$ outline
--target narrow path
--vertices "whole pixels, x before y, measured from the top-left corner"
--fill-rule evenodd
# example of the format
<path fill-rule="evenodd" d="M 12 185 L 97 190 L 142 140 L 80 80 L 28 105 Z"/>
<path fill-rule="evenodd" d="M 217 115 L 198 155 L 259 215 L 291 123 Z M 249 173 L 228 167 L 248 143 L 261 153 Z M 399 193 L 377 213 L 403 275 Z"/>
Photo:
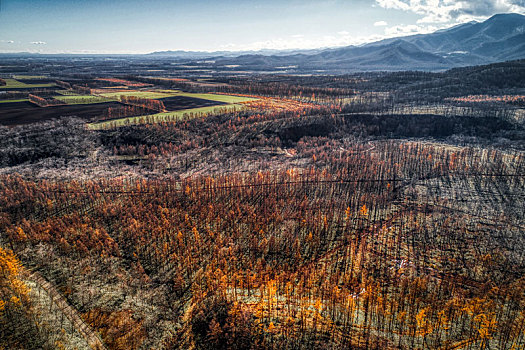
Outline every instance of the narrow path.
<path fill-rule="evenodd" d="M 82 335 L 93 350 L 105 350 L 106 348 L 99 335 L 88 325 L 84 321 L 76 309 L 70 305 L 66 299 L 57 291 L 55 287 L 37 272 L 33 272 L 23 269 L 20 272 L 23 278 L 37 283 L 48 294 L 52 301 L 71 322 L 76 330 Z"/>

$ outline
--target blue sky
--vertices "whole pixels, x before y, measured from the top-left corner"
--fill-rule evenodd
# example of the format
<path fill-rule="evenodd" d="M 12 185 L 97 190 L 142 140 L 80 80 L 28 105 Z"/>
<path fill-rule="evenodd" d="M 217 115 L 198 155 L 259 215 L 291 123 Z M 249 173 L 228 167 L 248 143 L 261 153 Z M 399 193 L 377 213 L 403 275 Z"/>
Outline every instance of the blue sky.
<path fill-rule="evenodd" d="M 258 1 L 249 0 L 233 1 L 125 0 L 0 0 L 0 52 L 83 53 L 143 53 L 165 50 L 256 50 L 265 48 L 280 49 L 331 47 L 362 43 L 388 37 L 431 31 L 474 19 L 481 20 L 495 13 L 508 12 L 525 13 L 525 0 L 358 0 L 278 1 L 274 0 Z"/>

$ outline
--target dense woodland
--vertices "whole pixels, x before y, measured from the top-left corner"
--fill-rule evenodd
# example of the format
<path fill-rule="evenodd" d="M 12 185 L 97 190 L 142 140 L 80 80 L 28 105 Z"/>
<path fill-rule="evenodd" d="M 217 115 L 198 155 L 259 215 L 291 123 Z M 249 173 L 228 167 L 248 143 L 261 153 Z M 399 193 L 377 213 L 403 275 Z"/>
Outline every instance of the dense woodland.
<path fill-rule="evenodd" d="M 402 348 L 451 346 L 463 342 L 480 347 L 512 348 L 524 342 L 523 255 L 524 202 L 523 197 L 525 160 L 522 154 L 466 148 L 455 150 L 445 147 L 387 141 L 376 144 L 373 152 L 368 145 L 352 147 L 335 157 L 321 154 L 315 159 L 326 166 L 323 171 L 313 168 L 240 175 L 189 178 L 181 181 L 150 180 L 43 181 L 31 182 L 12 175 L 2 179 L 2 225 L 9 249 L 14 249 L 28 266 L 35 266 L 47 278 L 58 282 L 70 302 L 99 330 L 109 347 L 167 346 L 176 348 L 197 347 L 272 347 L 305 348 L 348 345 L 359 348 Z"/>
<path fill-rule="evenodd" d="M 520 349 L 525 347 L 525 128 L 519 95 L 524 95 L 523 60 L 505 64 L 462 69 L 463 80 L 454 82 L 456 71 L 437 73 L 368 73 L 339 76 L 289 76 L 217 77 L 203 84 L 122 74 L 114 83 L 145 83 L 163 87 L 261 97 L 241 110 L 186 116 L 176 121 L 153 123 L 146 117 L 137 125 L 110 124 L 94 131 L 82 119 L 68 118 L 0 129 L 0 348 L 187 349 Z M 110 119 L 146 108 L 164 108 L 152 100 L 136 98 L 132 101 L 136 108 L 102 115 L 99 119 Z M 495 76 L 510 76 L 503 85 Z M 60 76 L 61 85 L 70 84 L 67 77 Z M 462 94 L 450 88 L 459 83 Z"/>

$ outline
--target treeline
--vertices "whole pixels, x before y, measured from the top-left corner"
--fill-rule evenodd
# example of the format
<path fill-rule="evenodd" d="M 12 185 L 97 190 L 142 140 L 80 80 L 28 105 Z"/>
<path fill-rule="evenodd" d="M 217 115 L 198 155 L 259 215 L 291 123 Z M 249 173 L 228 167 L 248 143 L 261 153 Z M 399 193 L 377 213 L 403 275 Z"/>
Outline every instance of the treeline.
<path fill-rule="evenodd" d="M 64 103 L 58 100 L 51 97 L 46 97 L 48 98 L 38 96 L 30 93 L 29 92 L 28 97 L 29 101 L 39 106 L 40 107 L 46 107 L 56 105 L 64 104 Z"/>
<path fill-rule="evenodd" d="M 277 82 L 265 82 L 261 84 L 253 81 L 247 84 L 245 80 L 243 81 L 238 81 L 234 86 L 232 81 L 229 82 L 230 85 L 218 87 L 217 90 L 228 93 L 243 93 L 260 95 L 265 96 L 273 96 L 293 98 L 308 98 L 317 96 L 322 97 L 346 97 L 354 95 L 356 91 L 350 88 L 315 87 L 311 86 L 303 86 L 295 84 L 289 84 Z"/>
<path fill-rule="evenodd" d="M 47 97 L 52 96 L 56 94 L 53 90 L 31 89 L 31 92 L 25 91 L 4 91 L 0 92 L 0 100 L 21 99 L 27 99 L 30 93 L 33 95 L 40 97 Z"/>
<path fill-rule="evenodd" d="M 484 66 L 479 66 L 453 69 L 443 73 L 436 74 L 433 79 L 420 82 L 416 81 L 401 85 L 397 92 L 397 99 L 402 100 L 427 101 L 432 102 L 441 101 L 446 98 L 453 97 L 458 97 L 470 95 L 482 95 L 487 94 L 494 95 L 519 94 L 523 92 L 522 88 L 525 81 L 525 60 L 515 61 L 500 63 Z"/>
<path fill-rule="evenodd" d="M 27 98 L 28 96 L 28 92 L 20 91 L 4 91 L 0 92 L 0 100 L 19 99 Z M 32 91 L 36 94 L 40 94 L 41 92 L 42 91 L 37 92 L 36 90 L 34 91 Z"/>
<path fill-rule="evenodd" d="M 71 90 L 72 89 L 72 85 L 68 82 L 63 81 L 59 80 L 56 80 L 55 82 L 57 86 L 61 87 L 62 88 L 67 90 Z"/>
<path fill-rule="evenodd" d="M 162 101 L 153 99 L 149 99 L 132 96 L 120 95 L 119 99 L 122 103 L 127 104 L 133 105 L 145 108 L 159 112 L 163 112 L 167 110 L 166 109 Z"/>
<path fill-rule="evenodd" d="M 118 119 L 123 117 L 142 116 L 146 114 L 156 113 L 156 111 L 141 106 L 129 105 L 131 106 L 113 107 L 109 107 L 104 110 L 101 120 L 105 120 Z"/>
<path fill-rule="evenodd" d="M 217 92 L 239 94 L 249 94 L 267 96 L 290 98 L 303 98 L 308 99 L 313 96 L 326 97 L 345 97 L 355 95 L 355 90 L 351 88 L 312 86 L 302 86 L 300 81 L 293 82 L 280 82 L 260 80 L 256 77 L 250 80 L 249 84 L 245 79 L 237 79 L 229 78 L 220 84 L 208 86 L 204 84 L 199 84 L 183 79 L 178 80 L 174 79 L 165 79 L 146 77 L 127 76 L 127 79 L 153 84 L 170 88 L 175 88 L 192 92 Z"/>
<path fill-rule="evenodd" d="M 91 93 L 91 88 L 90 88 L 87 86 L 77 85 L 75 84 L 71 86 L 73 91 L 81 95 L 90 95 Z"/>

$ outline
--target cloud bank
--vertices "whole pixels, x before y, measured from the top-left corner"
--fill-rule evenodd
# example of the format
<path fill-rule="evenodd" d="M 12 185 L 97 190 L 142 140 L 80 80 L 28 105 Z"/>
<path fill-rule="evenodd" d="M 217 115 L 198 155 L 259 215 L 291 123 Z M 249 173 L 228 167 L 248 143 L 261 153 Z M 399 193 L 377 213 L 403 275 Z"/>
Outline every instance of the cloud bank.
<path fill-rule="evenodd" d="M 396 9 L 416 13 L 422 17 L 418 20 L 418 24 L 464 22 L 472 20 L 481 20 L 498 13 L 507 13 L 511 12 L 516 13 L 525 14 L 525 0 L 422 0 L 376 0 L 377 4 L 386 9 Z"/>

